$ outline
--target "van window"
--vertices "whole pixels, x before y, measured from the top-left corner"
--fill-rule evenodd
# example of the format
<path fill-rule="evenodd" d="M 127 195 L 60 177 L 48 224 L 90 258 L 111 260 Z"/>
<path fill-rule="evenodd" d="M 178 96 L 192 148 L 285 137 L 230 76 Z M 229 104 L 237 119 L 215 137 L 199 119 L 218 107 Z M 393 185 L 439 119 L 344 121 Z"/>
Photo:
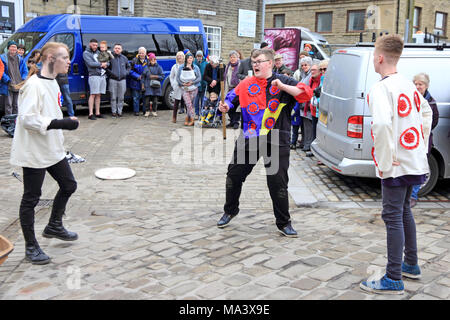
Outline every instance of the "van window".
<path fill-rule="evenodd" d="M 203 36 L 200 34 L 181 34 L 179 35 L 175 35 L 175 39 L 178 39 L 177 42 L 179 44 L 179 48 L 181 45 L 180 51 L 182 51 L 185 49 L 189 49 L 192 54 L 195 55 L 198 50 L 202 50 L 203 54 L 205 51 L 203 47 Z"/>
<path fill-rule="evenodd" d="M 365 79 L 361 79 L 362 69 L 364 68 L 363 63 L 367 69 L 367 63 L 364 63 L 363 57 L 347 54 L 334 54 L 327 70 L 326 77 L 327 81 L 324 81 L 323 89 L 326 93 L 340 98 L 347 99 L 355 98 L 354 95 L 359 91 L 364 92 Z"/>
<path fill-rule="evenodd" d="M 19 44 L 24 44 L 25 46 L 25 56 L 33 49 L 46 34 L 45 32 L 18 32 L 20 33 L 15 33 L 10 37 L 2 43 L 0 45 L 0 53 L 6 53 L 7 51 L 7 43 L 10 41 L 14 41 Z"/>
<path fill-rule="evenodd" d="M 65 44 L 68 46 L 70 55 L 70 60 L 72 60 L 74 49 L 74 34 L 70 33 L 65 33 L 61 34 L 57 34 L 50 38 L 49 42 L 60 42 Z"/>
<path fill-rule="evenodd" d="M 188 49 L 195 54 L 196 50 L 203 50 L 203 38 L 201 34 L 185 34 L 181 35 L 175 34 L 83 34 L 83 50 L 89 47 L 89 41 L 92 39 L 96 39 L 99 43 L 102 41 L 107 41 L 109 50 L 113 49 L 114 44 L 118 43 L 122 45 L 123 50 L 122 54 L 126 56 L 130 60 L 137 56 L 139 47 L 145 47 L 148 53 L 153 52 L 159 57 L 170 56 L 174 57 L 178 51 L 183 51 L 184 49 Z"/>

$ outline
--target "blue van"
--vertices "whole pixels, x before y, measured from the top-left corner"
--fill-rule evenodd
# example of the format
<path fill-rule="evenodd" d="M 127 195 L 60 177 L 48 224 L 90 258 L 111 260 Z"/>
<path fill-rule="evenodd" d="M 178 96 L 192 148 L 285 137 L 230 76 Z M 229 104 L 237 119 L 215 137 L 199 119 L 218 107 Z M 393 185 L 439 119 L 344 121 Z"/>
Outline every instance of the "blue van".
<path fill-rule="evenodd" d="M 171 96 L 172 90 L 169 79 L 170 71 L 175 61 L 176 52 L 188 49 L 194 53 L 201 49 L 207 57 L 207 41 L 201 20 L 191 19 L 156 18 L 88 15 L 64 14 L 57 15 L 39 16 L 26 23 L 9 38 L 0 45 L 0 53 L 7 52 L 7 42 L 13 40 L 20 44 L 24 44 L 26 48 L 25 55 L 26 61 L 33 50 L 42 48 L 48 41 L 54 41 L 66 43 L 70 49 L 71 65 L 69 76 L 70 90 L 74 105 L 86 105 L 89 96 L 88 73 L 83 60 L 83 52 L 89 45 L 89 41 L 94 38 L 100 41 L 107 41 L 109 48 L 119 42 L 123 47 L 123 53 L 130 60 L 137 55 L 138 48 L 144 46 L 148 52 L 155 53 L 159 63 L 163 69 L 165 76 L 163 83 L 163 100 L 168 107 L 172 109 L 173 103 Z M 102 101 L 109 101 L 109 94 L 102 96 Z"/>

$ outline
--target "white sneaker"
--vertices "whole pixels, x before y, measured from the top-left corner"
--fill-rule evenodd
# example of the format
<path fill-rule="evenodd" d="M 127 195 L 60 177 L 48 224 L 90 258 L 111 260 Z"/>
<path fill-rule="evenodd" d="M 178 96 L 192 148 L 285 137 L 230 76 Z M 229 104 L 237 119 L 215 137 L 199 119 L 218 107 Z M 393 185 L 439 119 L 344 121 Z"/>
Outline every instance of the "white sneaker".
<path fill-rule="evenodd" d="M 152 115 L 155 117 L 157 117 L 157 113 L 156 112 L 152 112 Z"/>
<path fill-rule="evenodd" d="M 150 113 L 148 110 L 144 115 L 144 117 L 149 117 Z"/>

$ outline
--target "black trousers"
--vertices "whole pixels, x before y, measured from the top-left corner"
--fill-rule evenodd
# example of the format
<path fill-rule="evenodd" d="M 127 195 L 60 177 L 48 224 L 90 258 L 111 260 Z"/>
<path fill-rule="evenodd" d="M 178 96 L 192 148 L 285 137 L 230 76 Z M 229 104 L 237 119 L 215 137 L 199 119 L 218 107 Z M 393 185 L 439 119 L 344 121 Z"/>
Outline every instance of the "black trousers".
<path fill-rule="evenodd" d="M 51 167 L 39 169 L 23 167 L 23 175 L 24 191 L 20 206 L 19 213 L 20 221 L 22 229 L 32 227 L 34 224 L 34 210 L 39 201 L 46 171 L 50 174 L 54 180 L 56 180 L 60 188 L 54 199 L 52 211 L 59 210 L 64 211 L 67 203 L 71 195 L 76 191 L 77 185 L 69 164 L 66 158 Z"/>
<path fill-rule="evenodd" d="M 228 111 L 228 114 L 230 118 L 230 125 L 239 124 L 240 119 L 241 117 L 239 112 L 236 112 L 236 108 L 233 108 Z"/>
<path fill-rule="evenodd" d="M 226 202 L 224 206 L 224 212 L 231 215 L 235 215 L 239 213 L 239 200 L 241 193 L 243 184 L 247 177 L 252 171 L 258 160 L 263 157 L 266 170 L 267 183 L 272 201 L 275 218 L 277 227 L 281 229 L 290 223 L 288 188 L 288 174 L 290 150 L 289 145 L 281 146 L 268 144 L 264 151 L 259 145 L 256 150 L 250 150 L 248 143 L 244 146 L 239 144 L 239 139 L 236 143 L 232 161 L 228 167 L 226 182 Z"/>
<path fill-rule="evenodd" d="M 144 111 L 152 111 L 157 112 L 157 106 L 158 96 L 153 96 L 149 95 L 144 97 Z M 152 103 L 152 110 L 150 110 L 150 103 Z"/>

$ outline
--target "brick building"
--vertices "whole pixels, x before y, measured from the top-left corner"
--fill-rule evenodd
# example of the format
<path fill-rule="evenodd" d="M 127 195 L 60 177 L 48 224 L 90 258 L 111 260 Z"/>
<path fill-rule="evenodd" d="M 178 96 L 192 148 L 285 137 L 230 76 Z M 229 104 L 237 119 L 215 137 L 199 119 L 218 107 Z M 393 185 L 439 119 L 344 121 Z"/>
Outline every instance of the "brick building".
<path fill-rule="evenodd" d="M 168 0 L 162 1 L 158 0 L 2 0 L 23 3 L 23 21 L 17 24 L 16 29 L 23 23 L 28 21 L 37 16 L 43 15 L 67 13 L 104 15 L 119 15 L 153 17 L 194 18 L 201 19 L 208 36 L 208 45 L 211 54 L 219 54 L 227 60 L 229 51 L 238 49 L 247 57 L 255 43 L 260 43 L 262 38 L 262 0 L 199 0 L 195 1 L 177 0 Z M 241 36 L 237 32 L 241 30 Z"/>
<path fill-rule="evenodd" d="M 411 30 L 424 32 L 426 27 L 429 33 L 439 33 L 441 38 L 448 38 L 449 34 L 448 28 L 449 22 L 450 0 L 326 0 L 266 0 L 265 28 L 276 27 L 301 26 L 308 28 L 312 31 L 321 33 L 331 44 L 351 44 L 359 41 L 359 34 L 363 32 L 363 41 L 371 41 L 374 32 L 378 35 L 382 32 L 405 34 L 405 22 L 408 16 L 408 9 L 411 8 L 410 12 Z"/>

